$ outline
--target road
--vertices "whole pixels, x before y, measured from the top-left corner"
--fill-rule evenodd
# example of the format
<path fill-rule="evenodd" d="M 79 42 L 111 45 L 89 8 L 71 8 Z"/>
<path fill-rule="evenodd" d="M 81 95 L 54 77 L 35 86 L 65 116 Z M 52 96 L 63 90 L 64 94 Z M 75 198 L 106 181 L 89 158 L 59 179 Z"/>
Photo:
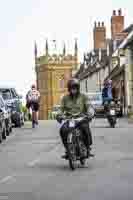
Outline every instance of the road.
<path fill-rule="evenodd" d="M 73 172 L 69 169 L 67 161 L 61 159 L 61 155 L 63 154 L 63 149 L 58 133 L 59 125 L 54 121 L 40 121 L 39 127 L 35 129 L 31 129 L 31 124 L 27 123 L 22 129 L 14 129 L 13 132 L 4 143 L 0 145 L 0 200 L 8 199 L 11 200 L 89 200 L 87 199 L 96 200 L 133 200 L 133 124 L 128 124 L 127 119 L 120 119 L 115 129 L 109 128 L 106 119 L 98 119 L 93 121 L 91 125 L 94 143 L 93 150 L 95 157 L 88 160 L 84 168 L 80 166 Z"/>

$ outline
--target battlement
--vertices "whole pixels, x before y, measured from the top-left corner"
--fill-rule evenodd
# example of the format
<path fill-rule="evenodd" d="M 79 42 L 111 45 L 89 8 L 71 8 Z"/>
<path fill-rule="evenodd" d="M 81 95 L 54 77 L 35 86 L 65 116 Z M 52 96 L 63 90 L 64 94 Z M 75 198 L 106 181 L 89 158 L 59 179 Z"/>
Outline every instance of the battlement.
<path fill-rule="evenodd" d="M 57 55 L 58 54 L 52 54 L 54 55 L 50 55 L 46 56 L 48 55 L 41 56 L 36 58 L 36 62 L 37 66 L 46 65 L 63 65 L 61 64 L 65 65 L 72 64 L 76 62 L 77 63 L 78 61 L 76 56 L 71 54 L 69 54 L 65 55 L 65 56 L 61 54 Z"/>
<path fill-rule="evenodd" d="M 77 62 L 78 58 L 78 50 L 77 39 L 75 39 L 74 52 L 74 54 L 66 53 L 66 47 L 64 42 L 64 46 L 62 50 L 62 54 L 56 54 L 58 53 L 51 54 L 49 53 L 49 49 L 48 40 L 46 40 L 45 47 L 45 54 L 44 52 L 43 56 L 37 56 L 37 46 L 35 42 L 35 60 L 36 66 L 42 65 L 46 65 L 55 64 L 55 65 L 60 64 L 69 64 Z M 55 43 L 55 40 L 54 41 Z M 55 46 L 56 48 L 56 45 Z"/>

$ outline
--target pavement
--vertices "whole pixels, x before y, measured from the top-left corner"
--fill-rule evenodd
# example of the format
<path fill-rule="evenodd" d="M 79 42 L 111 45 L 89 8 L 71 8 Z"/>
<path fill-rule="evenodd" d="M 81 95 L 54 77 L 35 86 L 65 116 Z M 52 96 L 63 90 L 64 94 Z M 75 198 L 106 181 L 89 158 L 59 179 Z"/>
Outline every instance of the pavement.
<path fill-rule="evenodd" d="M 54 121 L 40 121 L 39 126 L 32 130 L 30 123 L 26 123 L 25 126 L 19 129 L 14 129 L 12 134 L 0 146 L 0 200 L 10 199 L 11 200 L 89 200 L 87 199 L 96 200 L 133 200 L 133 123 L 128 123 L 128 119 L 119 119 L 115 129 L 110 128 L 106 119 L 96 119 L 91 124 L 94 144 L 93 147 L 94 158 L 89 159 L 86 163 L 85 168 L 78 165 L 76 171 L 70 171 L 67 160 L 62 160 L 61 156 L 64 152 L 58 132 L 59 130 L 59 125 Z"/>

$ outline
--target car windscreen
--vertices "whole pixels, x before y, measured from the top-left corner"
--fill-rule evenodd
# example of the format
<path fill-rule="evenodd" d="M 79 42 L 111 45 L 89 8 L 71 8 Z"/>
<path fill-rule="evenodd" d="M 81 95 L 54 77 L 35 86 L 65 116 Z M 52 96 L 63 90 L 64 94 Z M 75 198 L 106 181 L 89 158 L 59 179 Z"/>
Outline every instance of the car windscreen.
<path fill-rule="evenodd" d="M 0 93 L 1 93 L 4 100 L 8 100 L 11 99 L 11 94 L 9 89 L 0 89 Z"/>
<path fill-rule="evenodd" d="M 94 95 L 89 95 L 89 100 L 92 101 L 102 101 L 102 96 L 99 94 L 92 94 Z"/>
<path fill-rule="evenodd" d="M 58 105 L 57 107 L 53 107 L 52 111 L 55 112 L 59 111 L 60 109 L 60 107 Z"/>

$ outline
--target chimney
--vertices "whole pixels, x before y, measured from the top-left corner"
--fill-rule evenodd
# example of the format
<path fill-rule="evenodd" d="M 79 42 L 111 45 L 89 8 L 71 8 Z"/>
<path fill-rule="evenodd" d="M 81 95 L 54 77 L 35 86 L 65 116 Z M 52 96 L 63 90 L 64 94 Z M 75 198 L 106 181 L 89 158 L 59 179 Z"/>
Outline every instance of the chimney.
<path fill-rule="evenodd" d="M 103 21 L 101 24 L 99 21 L 97 26 L 97 24 L 95 21 L 94 26 L 93 32 L 94 46 L 94 50 L 99 49 L 106 49 L 106 28 Z"/>
<path fill-rule="evenodd" d="M 113 16 L 116 16 L 116 10 L 113 10 Z"/>
<path fill-rule="evenodd" d="M 116 15 L 116 11 L 113 11 L 113 14 L 111 18 L 111 36 L 113 40 L 115 40 L 118 34 L 122 32 L 124 29 L 124 15 L 123 17 L 122 12 L 120 8 L 118 11 L 118 15 Z"/>
<path fill-rule="evenodd" d="M 121 16 L 122 14 L 122 12 L 120 8 L 118 11 L 118 15 Z"/>

